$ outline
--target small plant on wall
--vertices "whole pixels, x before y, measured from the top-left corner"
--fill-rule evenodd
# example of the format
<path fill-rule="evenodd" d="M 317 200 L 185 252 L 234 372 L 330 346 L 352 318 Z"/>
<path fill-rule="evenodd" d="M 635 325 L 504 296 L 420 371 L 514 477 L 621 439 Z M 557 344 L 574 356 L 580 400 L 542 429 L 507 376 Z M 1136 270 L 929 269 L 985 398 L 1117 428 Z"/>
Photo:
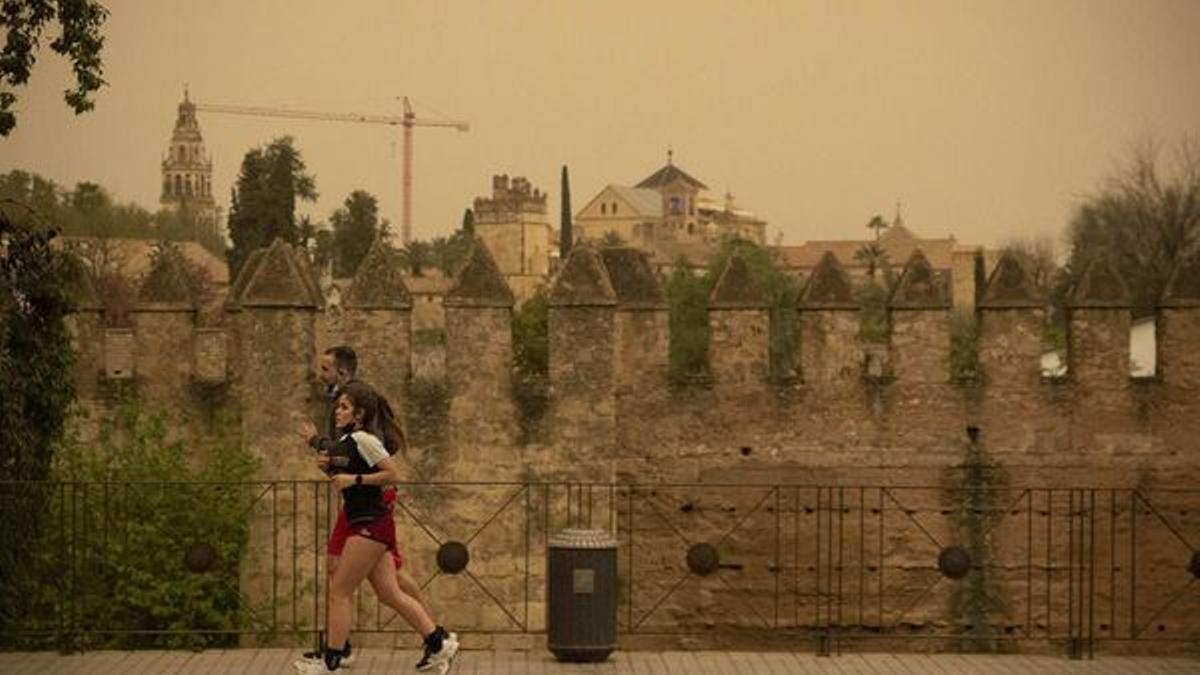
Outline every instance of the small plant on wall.
<path fill-rule="evenodd" d="M 547 410 L 548 404 L 549 342 L 548 332 L 549 314 L 548 292 L 544 288 L 540 288 L 513 313 L 512 332 L 514 365 L 512 385 L 514 399 L 517 409 L 522 441 L 527 441 L 537 430 Z"/>

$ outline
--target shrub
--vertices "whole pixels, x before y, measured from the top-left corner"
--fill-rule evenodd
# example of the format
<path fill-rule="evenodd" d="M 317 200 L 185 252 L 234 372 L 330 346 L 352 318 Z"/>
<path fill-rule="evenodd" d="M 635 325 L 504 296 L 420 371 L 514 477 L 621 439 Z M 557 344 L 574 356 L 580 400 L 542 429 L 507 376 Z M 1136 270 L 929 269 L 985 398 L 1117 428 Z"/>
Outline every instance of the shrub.
<path fill-rule="evenodd" d="M 711 282 L 707 275 L 697 275 L 692 272 L 686 259 L 676 260 L 675 268 L 667 281 L 665 290 L 670 304 L 669 327 L 669 372 L 673 378 L 683 378 L 705 374 L 707 369 L 708 331 L 707 300 L 711 287 Z"/>
<path fill-rule="evenodd" d="M 247 543 L 254 493 L 249 482 L 256 464 L 241 448 L 236 420 L 224 419 L 200 460 L 184 442 L 170 433 L 163 415 L 146 413 L 136 402 L 127 404 L 101 422 L 99 441 L 88 445 L 70 435 L 56 454 L 51 478 L 58 482 L 3 486 L 5 508 L 22 509 L 22 504 L 46 497 L 47 509 L 31 513 L 37 535 L 26 544 L 31 559 L 0 592 L 0 603 L 8 632 L 30 631 L 50 636 L 71 647 L 68 635 L 90 635 L 89 644 L 109 648 L 192 648 L 235 645 L 238 631 L 248 626 L 249 609 L 239 594 L 241 558 Z"/>
<path fill-rule="evenodd" d="M 860 306 L 859 315 L 859 337 L 861 341 L 870 344 L 887 344 L 890 334 L 890 325 L 887 306 L 888 294 L 887 289 L 871 280 L 858 287 L 856 291 L 856 298 Z"/>

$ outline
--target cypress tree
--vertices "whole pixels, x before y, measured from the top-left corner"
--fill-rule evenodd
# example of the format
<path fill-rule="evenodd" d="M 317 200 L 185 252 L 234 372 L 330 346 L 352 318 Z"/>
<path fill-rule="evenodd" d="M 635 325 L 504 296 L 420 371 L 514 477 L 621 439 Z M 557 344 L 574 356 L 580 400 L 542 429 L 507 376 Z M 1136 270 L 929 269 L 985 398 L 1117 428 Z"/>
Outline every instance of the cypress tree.
<path fill-rule="evenodd" d="M 560 259 L 565 262 L 572 247 L 572 217 L 570 203 L 570 194 L 568 170 L 565 164 L 562 168 L 561 180 L 562 202 L 560 222 Z"/>

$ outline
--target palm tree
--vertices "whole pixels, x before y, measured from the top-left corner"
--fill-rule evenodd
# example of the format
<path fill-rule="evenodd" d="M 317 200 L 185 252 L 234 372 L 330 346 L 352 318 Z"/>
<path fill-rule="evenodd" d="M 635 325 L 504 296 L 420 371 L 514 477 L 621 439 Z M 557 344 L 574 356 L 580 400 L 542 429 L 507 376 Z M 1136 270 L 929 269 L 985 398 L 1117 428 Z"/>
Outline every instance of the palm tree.
<path fill-rule="evenodd" d="M 883 219 L 881 215 L 875 214 L 868 223 L 867 227 L 874 230 L 876 241 L 880 238 L 882 230 L 889 227 L 888 223 Z"/>
<path fill-rule="evenodd" d="M 854 254 L 854 259 L 858 262 L 867 266 L 870 279 L 874 282 L 876 275 L 876 271 L 888 264 L 888 255 L 886 251 L 875 242 L 871 242 L 860 247 Z"/>
<path fill-rule="evenodd" d="M 409 242 L 400 252 L 401 259 L 405 267 L 408 268 L 413 276 L 422 276 L 422 272 L 423 268 L 430 266 L 433 261 L 432 248 L 429 243 L 419 240 L 414 239 Z"/>

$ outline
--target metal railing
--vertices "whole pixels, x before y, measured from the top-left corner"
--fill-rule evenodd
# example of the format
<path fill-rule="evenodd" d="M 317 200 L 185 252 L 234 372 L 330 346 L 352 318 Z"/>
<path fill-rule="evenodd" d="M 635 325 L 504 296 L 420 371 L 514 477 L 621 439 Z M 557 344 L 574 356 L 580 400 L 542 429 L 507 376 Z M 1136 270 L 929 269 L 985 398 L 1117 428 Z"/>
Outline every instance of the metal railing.
<path fill-rule="evenodd" d="M 612 531 L 618 540 L 619 632 L 628 636 L 712 635 L 713 644 L 778 640 L 830 654 L 859 641 L 883 641 L 901 648 L 912 640 L 937 640 L 944 649 L 1004 652 L 1034 642 L 1079 657 L 1118 643 L 1170 642 L 1200 645 L 1200 490 L 1175 490 L 700 484 L 531 483 L 479 482 L 401 485 L 395 516 L 407 563 L 437 615 L 464 632 L 535 633 L 545 632 L 546 544 L 550 535 L 571 525 Z M 83 648 L 98 646 L 204 646 L 311 641 L 323 630 L 327 599 L 325 543 L 338 501 L 323 480 L 238 483 L 0 483 L 4 559 L 0 638 L 5 645 Z M 409 633 L 407 626 L 365 590 L 356 599 L 356 633 Z"/>

